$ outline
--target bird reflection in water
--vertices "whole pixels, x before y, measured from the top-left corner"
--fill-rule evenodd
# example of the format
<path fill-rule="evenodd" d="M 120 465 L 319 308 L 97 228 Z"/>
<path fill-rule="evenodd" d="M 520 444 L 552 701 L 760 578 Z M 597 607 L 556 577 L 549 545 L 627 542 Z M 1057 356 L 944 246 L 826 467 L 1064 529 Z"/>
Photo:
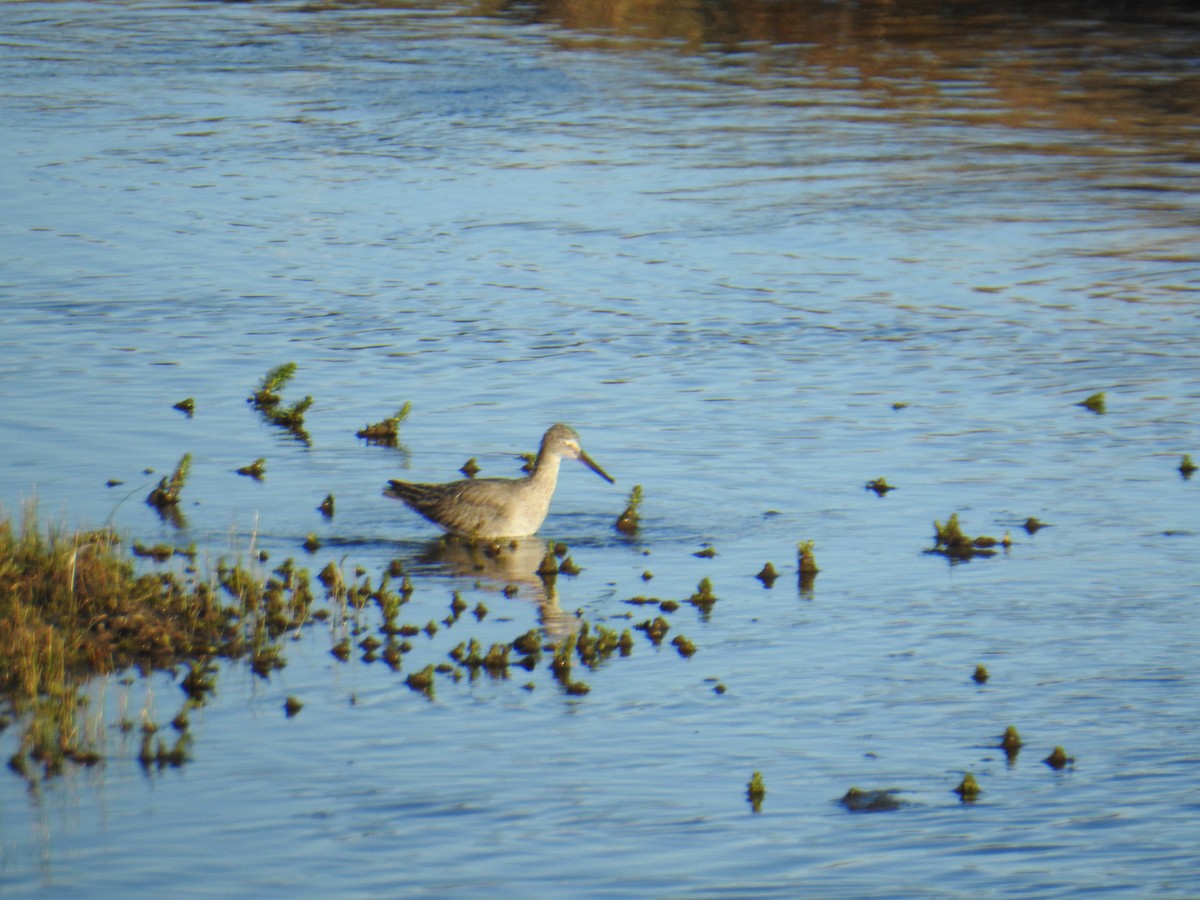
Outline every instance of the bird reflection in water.
<path fill-rule="evenodd" d="M 555 574 L 538 574 L 544 560 L 553 554 L 553 544 L 536 538 L 499 541 L 474 541 L 457 535 L 447 534 L 425 545 L 418 559 L 420 565 L 442 568 L 449 574 L 457 577 L 474 578 L 479 589 L 538 603 L 539 622 L 548 637 L 552 639 L 568 635 L 578 627 L 575 614 L 564 612 L 559 605 Z"/>

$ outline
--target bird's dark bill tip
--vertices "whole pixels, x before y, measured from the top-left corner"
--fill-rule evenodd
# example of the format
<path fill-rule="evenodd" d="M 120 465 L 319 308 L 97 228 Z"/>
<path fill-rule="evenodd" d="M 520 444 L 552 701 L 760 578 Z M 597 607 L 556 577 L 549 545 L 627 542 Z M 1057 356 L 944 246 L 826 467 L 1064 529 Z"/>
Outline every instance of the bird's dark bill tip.
<path fill-rule="evenodd" d="M 581 451 L 579 458 L 586 466 L 610 483 L 615 483 L 615 479 L 610 476 L 593 460 L 585 453 Z"/>

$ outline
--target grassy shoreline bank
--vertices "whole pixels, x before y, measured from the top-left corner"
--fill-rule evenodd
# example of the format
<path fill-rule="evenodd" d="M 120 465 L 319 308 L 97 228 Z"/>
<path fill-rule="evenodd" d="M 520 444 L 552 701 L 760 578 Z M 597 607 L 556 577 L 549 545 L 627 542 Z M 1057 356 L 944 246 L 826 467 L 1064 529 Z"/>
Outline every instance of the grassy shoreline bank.
<path fill-rule="evenodd" d="M 218 564 L 215 573 L 202 577 L 189 562 L 178 571 L 146 571 L 134 557 L 170 558 L 170 552 L 148 553 L 137 545 L 128 549 L 113 530 L 71 532 L 41 525 L 33 504 L 26 507 L 18 525 L 0 510 L 0 714 L 24 725 L 18 749 L 8 760 L 10 768 L 30 780 L 61 773 L 68 762 L 90 766 L 103 758 L 82 725 L 87 703 L 81 690 L 90 678 L 132 669 L 145 673 L 189 667 L 181 683 L 190 704 L 200 704 L 213 687 L 212 670 L 216 658 L 248 659 L 255 672 L 264 676 L 284 664 L 278 641 L 285 633 L 308 622 L 313 598 L 305 571 L 295 569 L 289 560 L 268 575 L 237 565 Z M 141 760 L 179 762 L 183 757 L 182 739 L 173 750 L 152 742 L 153 726 L 145 727 Z"/>

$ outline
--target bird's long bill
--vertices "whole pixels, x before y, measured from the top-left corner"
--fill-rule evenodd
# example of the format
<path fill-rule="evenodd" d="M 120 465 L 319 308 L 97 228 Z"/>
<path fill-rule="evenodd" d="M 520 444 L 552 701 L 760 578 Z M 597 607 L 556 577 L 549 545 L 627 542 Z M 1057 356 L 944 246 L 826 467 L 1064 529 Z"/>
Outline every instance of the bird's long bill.
<path fill-rule="evenodd" d="M 610 476 L 593 460 L 584 452 L 581 450 L 578 459 L 594 472 L 610 483 L 615 483 L 615 480 Z"/>

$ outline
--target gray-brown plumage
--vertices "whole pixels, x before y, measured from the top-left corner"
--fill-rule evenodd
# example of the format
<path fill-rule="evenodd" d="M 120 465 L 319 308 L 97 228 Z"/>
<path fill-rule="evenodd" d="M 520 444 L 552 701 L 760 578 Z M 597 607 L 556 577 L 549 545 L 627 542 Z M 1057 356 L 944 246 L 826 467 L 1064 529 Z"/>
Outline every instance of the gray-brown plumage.
<path fill-rule="evenodd" d="M 545 434 L 531 474 L 526 477 L 513 479 L 495 478 L 472 479 L 440 484 L 425 484 L 391 480 L 383 494 L 402 501 L 419 514 L 449 532 L 476 539 L 519 538 L 535 534 L 546 518 L 556 486 L 561 458 L 578 459 L 610 483 L 614 481 L 581 449 L 579 436 L 570 426 L 555 424 Z"/>

